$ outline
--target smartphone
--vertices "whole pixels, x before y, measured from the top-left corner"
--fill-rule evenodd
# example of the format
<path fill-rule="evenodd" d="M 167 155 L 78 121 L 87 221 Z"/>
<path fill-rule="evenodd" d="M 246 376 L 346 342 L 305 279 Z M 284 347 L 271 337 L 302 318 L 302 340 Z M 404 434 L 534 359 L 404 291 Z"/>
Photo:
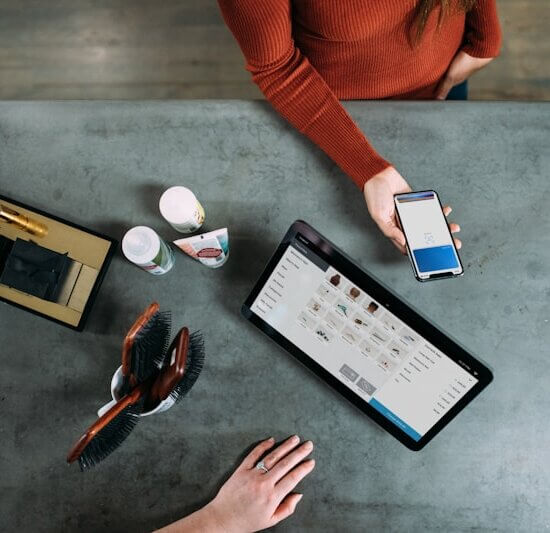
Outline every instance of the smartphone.
<path fill-rule="evenodd" d="M 405 236 L 407 251 L 416 279 L 422 282 L 437 279 L 461 276 L 464 272 L 462 264 L 454 243 L 440 200 L 436 192 L 432 190 L 428 190 L 394 195 L 396 215 L 400 226 Z"/>

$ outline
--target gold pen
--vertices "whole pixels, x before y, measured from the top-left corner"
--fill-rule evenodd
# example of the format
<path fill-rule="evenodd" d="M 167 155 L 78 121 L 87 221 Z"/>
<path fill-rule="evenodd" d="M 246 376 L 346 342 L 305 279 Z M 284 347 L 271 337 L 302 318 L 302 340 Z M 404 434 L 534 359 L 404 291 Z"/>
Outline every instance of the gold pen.
<path fill-rule="evenodd" d="M 12 223 L 24 231 L 39 237 L 44 237 L 48 232 L 47 226 L 15 211 L 1 204 L 0 205 L 0 219 L 8 223 Z"/>

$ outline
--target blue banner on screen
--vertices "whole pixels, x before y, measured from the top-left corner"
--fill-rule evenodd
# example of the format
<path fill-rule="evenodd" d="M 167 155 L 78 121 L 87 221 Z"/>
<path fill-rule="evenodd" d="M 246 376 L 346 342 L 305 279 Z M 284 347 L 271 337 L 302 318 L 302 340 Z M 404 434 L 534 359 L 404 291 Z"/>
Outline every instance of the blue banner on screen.
<path fill-rule="evenodd" d="M 445 245 L 441 246 L 438 246 L 413 250 L 413 252 L 418 268 L 420 272 L 427 272 L 441 270 L 450 270 L 459 266 L 454 249 L 452 245 Z"/>
<path fill-rule="evenodd" d="M 392 422 L 415 441 L 419 441 L 421 439 L 421 435 L 386 407 L 374 398 L 372 398 L 368 404 L 373 407 L 379 412 Z"/>

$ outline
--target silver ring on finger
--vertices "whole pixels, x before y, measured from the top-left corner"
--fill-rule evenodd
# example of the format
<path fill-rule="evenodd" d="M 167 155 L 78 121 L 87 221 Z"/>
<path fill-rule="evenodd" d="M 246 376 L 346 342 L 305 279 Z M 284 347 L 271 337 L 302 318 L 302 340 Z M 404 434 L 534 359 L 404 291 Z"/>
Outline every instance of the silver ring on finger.
<path fill-rule="evenodd" d="M 269 472 L 269 469 L 266 467 L 264 462 L 263 461 L 259 461 L 255 466 L 256 469 L 263 471 L 264 475 L 265 474 Z"/>

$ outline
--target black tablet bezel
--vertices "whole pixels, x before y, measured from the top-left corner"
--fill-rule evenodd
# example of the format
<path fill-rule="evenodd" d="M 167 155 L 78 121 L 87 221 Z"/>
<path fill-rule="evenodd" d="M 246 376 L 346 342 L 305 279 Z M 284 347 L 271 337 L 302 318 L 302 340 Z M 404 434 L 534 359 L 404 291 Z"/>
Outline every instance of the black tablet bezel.
<path fill-rule="evenodd" d="M 372 275 L 359 266 L 343 252 L 304 221 L 298 220 L 291 226 L 250 293 L 242 307 L 241 311 L 245 318 L 251 322 L 297 359 L 320 378 L 410 449 L 416 451 L 420 450 L 493 380 L 493 376 L 491 370 L 470 354 L 454 340 L 433 325 L 417 311 Z M 251 310 L 253 303 L 292 240 L 300 234 L 316 248 L 315 252 L 329 264 L 383 305 L 414 330 L 460 365 L 473 372 L 478 372 L 475 376 L 480 381 L 442 417 L 420 440 L 416 441 L 396 426 L 338 379 L 268 324 Z"/>

